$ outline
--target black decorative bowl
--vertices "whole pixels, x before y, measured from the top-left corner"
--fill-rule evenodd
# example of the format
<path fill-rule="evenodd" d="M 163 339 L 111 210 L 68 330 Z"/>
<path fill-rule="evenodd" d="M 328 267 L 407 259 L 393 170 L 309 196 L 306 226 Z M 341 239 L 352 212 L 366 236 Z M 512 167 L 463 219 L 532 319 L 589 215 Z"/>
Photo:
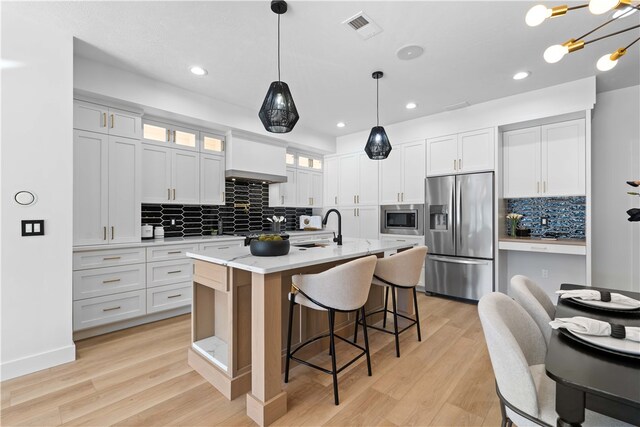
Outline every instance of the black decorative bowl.
<path fill-rule="evenodd" d="M 250 243 L 250 251 L 252 255 L 257 256 L 261 256 L 265 257 L 270 256 L 277 256 L 288 255 L 290 248 L 290 244 L 289 240 L 262 241 L 258 240 L 252 240 Z"/>

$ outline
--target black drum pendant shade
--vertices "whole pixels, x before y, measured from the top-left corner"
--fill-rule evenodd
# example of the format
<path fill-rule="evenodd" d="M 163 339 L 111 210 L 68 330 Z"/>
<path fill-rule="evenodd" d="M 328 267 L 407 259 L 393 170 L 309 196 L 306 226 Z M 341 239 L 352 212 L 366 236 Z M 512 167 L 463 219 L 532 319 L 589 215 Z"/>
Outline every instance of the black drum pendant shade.
<path fill-rule="evenodd" d="M 278 81 L 272 82 L 264 99 L 258 115 L 263 125 L 268 132 L 277 133 L 286 133 L 291 131 L 299 120 L 299 116 L 292 96 L 287 83 L 280 80 L 280 15 L 287 11 L 287 5 L 285 1 L 281 0 L 275 0 L 271 2 L 271 10 L 278 15 Z"/>
<path fill-rule="evenodd" d="M 383 160 L 387 158 L 391 152 L 392 148 L 385 130 L 382 126 L 379 126 L 379 91 L 378 80 L 383 76 L 383 72 L 377 71 L 372 74 L 372 76 L 376 81 L 376 103 L 377 125 L 372 128 L 365 147 L 365 152 L 371 160 Z"/>
<path fill-rule="evenodd" d="M 273 133 L 286 133 L 291 131 L 299 119 L 299 116 L 295 104 L 287 83 L 280 81 L 275 81 L 271 83 L 258 115 L 266 130 Z"/>

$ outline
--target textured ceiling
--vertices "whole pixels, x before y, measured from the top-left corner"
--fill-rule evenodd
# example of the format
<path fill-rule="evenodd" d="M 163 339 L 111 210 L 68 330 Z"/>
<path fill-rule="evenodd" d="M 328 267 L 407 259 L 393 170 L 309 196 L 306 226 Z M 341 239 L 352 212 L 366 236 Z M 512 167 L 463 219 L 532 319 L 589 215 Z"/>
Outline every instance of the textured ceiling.
<path fill-rule="evenodd" d="M 472 2 L 411 2 L 389 1 L 367 2 L 330 2 L 292 1 L 282 20 L 282 79 L 289 84 L 301 116 L 299 125 L 326 135 L 343 135 L 371 127 L 375 121 L 375 82 L 370 76 L 372 71 L 383 70 L 386 76 L 380 81 L 380 116 L 382 125 L 440 112 L 445 106 L 466 101 L 473 104 L 595 75 L 599 91 L 640 84 L 640 45 L 635 45 L 612 71 L 600 73 L 594 68 L 597 58 L 637 38 L 638 30 L 588 46 L 555 64 L 546 64 L 541 56 L 546 47 L 583 34 L 603 21 L 604 17 L 593 17 L 584 8 L 534 28 L 525 26 L 524 15 L 533 3 L 528 1 Z M 43 19 L 71 30 L 77 38 L 76 54 L 148 76 L 181 87 L 257 111 L 270 82 L 276 78 L 276 17 L 270 10 L 268 1 L 198 2 L 60 2 L 20 4 L 35 19 Z M 340 23 L 362 10 L 383 29 L 383 33 L 364 41 L 352 30 Z M 394 52 L 408 44 L 417 44 L 425 48 L 424 56 L 411 61 L 399 61 Z M 608 27 L 612 31 L 640 22 L 640 12 Z M 205 78 L 196 78 L 187 69 L 194 64 L 201 65 L 210 72 Z M 531 71 L 532 75 L 524 81 L 512 81 L 512 74 L 521 70 Z M 405 104 L 410 101 L 418 103 L 416 110 L 405 110 Z M 348 124 L 342 130 L 335 126 L 340 120 Z"/>

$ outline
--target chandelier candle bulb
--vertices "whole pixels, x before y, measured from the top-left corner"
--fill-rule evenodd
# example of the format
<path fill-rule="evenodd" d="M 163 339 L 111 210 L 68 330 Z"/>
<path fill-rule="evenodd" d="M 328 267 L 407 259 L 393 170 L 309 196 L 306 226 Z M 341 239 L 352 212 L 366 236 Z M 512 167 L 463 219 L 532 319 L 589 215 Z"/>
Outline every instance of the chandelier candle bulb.
<path fill-rule="evenodd" d="M 600 15 L 605 13 L 611 10 L 616 9 L 622 6 L 627 6 L 631 4 L 631 0 L 589 0 L 589 10 L 592 14 L 596 15 Z"/>

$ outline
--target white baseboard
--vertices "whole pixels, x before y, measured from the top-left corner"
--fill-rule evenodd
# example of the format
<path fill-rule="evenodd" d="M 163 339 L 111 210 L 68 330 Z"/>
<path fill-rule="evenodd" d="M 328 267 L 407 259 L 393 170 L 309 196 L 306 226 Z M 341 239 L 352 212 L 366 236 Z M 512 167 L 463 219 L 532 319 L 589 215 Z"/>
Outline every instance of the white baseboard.
<path fill-rule="evenodd" d="M 10 361 L 4 362 L 0 364 L 0 381 L 7 380 L 66 363 L 74 361 L 76 356 L 75 343 L 68 346 Z"/>

